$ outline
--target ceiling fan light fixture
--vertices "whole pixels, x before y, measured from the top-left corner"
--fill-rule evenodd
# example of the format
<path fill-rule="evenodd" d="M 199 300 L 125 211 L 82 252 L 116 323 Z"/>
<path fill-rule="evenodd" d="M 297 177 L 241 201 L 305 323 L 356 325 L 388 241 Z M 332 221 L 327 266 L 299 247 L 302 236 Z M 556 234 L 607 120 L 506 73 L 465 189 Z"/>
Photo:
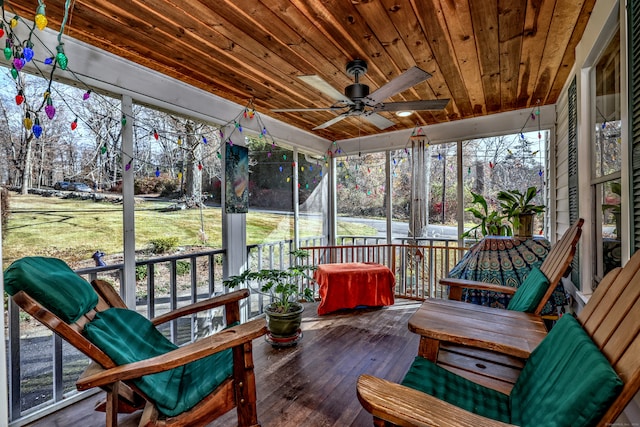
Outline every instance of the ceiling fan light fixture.
<path fill-rule="evenodd" d="M 396 116 L 401 117 L 407 117 L 414 113 L 412 112 L 414 111 L 397 111 L 396 114 Z"/>

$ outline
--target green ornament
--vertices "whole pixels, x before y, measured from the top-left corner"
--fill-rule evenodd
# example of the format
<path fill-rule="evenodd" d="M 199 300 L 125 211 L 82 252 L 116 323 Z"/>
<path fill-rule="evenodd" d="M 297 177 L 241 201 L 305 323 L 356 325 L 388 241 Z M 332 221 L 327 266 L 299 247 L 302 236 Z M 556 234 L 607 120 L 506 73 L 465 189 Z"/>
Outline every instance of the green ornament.
<path fill-rule="evenodd" d="M 62 70 L 66 70 L 68 64 L 68 60 L 64 52 L 64 49 L 62 43 L 56 47 L 57 52 L 56 56 L 56 60 L 59 66 Z"/>
<path fill-rule="evenodd" d="M 126 117 L 123 113 L 121 121 L 123 128 L 126 124 Z"/>
<path fill-rule="evenodd" d="M 6 60 L 10 60 L 12 56 L 12 50 L 11 48 L 9 39 L 6 40 L 6 45 L 4 49 L 4 55 Z"/>
<path fill-rule="evenodd" d="M 19 78 L 18 77 L 18 72 L 16 68 L 14 67 L 12 67 L 11 72 L 12 77 L 15 79 Z"/>
<path fill-rule="evenodd" d="M 107 148 L 106 145 L 103 145 L 100 150 L 101 152 L 101 154 L 105 154 L 107 152 Z"/>

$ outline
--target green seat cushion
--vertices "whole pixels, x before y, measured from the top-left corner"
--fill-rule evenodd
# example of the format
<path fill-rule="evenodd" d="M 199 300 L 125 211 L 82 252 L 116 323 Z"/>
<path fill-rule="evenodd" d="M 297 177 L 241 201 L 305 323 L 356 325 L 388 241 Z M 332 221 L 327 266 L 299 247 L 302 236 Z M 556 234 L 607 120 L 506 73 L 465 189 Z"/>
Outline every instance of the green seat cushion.
<path fill-rule="evenodd" d="M 507 309 L 509 310 L 525 312 L 533 312 L 540 302 L 549 286 L 549 280 L 537 267 L 533 267 L 522 284 L 520 285 L 508 304 Z"/>
<path fill-rule="evenodd" d="M 461 408 L 480 415 L 504 422 L 510 422 L 509 407 L 509 399 L 507 395 L 475 383 L 453 373 L 418 355 L 402 381 L 403 385 L 423 392 Z"/>
<path fill-rule="evenodd" d="M 26 257 L 15 261 L 4 271 L 4 279 L 5 289 L 11 296 L 22 290 L 50 311 L 67 323 L 74 323 L 84 314 L 94 308 L 98 302 L 98 297 L 91 284 L 76 274 L 64 261 L 55 258 L 41 257 Z"/>
<path fill-rule="evenodd" d="M 622 390 L 623 383 L 607 360 L 573 316 L 564 314 L 541 343 L 530 355 L 510 395 L 512 423 L 522 426 L 554 426 L 558 427 L 569 426 L 575 427 L 595 425 Z"/>
<path fill-rule="evenodd" d="M 230 349 L 170 370 L 145 376 L 133 382 L 154 402 L 161 413 L 167 416 L 175 416 L 192 408 L 232 374 L 233 360 Z M 85 326 L 83 333 L 89 340 L 104 352 L 118 365 L 124 365 L 164 354 L 178 347 L 161 334 L 147 318 L 132 310 L 117 308 L 111 308 L 103 312 L 98 313 L 93 321 Z"/>

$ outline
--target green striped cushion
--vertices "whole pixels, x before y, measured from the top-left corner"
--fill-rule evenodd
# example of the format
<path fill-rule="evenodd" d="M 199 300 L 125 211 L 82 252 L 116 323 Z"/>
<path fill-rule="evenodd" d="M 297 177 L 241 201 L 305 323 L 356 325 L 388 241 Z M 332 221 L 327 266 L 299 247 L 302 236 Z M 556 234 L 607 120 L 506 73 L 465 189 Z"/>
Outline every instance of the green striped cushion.
<path fill-rule="evenodd" d="M 155 403 L 159 411 L 167 416 L 174 416 L 192 408 L 232 374 L 233 362 L 231 348 L 171 370 L 145 376 L 135 381 L 136 385 Z M 112 308 L 97 314 L 93 321 L 85 326 L 83 333 L 88 339 L 104 352 L 119 366 L 161 355 L 178 348 L 161 334 L 147 318 L 132 310 Z"/>
<path fill-rule="evenodd" d="M 621 391 L 623 383 L 604 356 L 574 317 L 570 315 L 564 315 L 529 357 L 510 395 L 512 423 L 525 427 L 552 426 L 561 427 L 565 426 L 584 427 L 595 425 Z"/>
<path fill-rule="evenodd" d="M 41 257 L 26 257 L 15 261 L 4 271 L 4 279 L 5 289 L 11 296 L 20 291 L 24 291 L 43 306 L 67 323 L 74 323 L 83 315 L 97 305 L 98 297 L 91 284 L 76 274 L 64 261 L 55 258 Z"/>
<path fill-rule="evenodd" d="M 537 267 L 533 267 L 522 284 L 520 285 L 508 304 L 507 309 L 509 310 L 525 312 L 533 312 L 540 302 L 549 286 L 549 281 L 545 275 Z"/>
<path fill-rule="evenodd" d="M 474 413 L 503 422 L 510 422 L 509 399 L 507 395 L 472 382 L 445 369 L 418 355 L 401 383 L 406 386 L 418 390 Z"/>

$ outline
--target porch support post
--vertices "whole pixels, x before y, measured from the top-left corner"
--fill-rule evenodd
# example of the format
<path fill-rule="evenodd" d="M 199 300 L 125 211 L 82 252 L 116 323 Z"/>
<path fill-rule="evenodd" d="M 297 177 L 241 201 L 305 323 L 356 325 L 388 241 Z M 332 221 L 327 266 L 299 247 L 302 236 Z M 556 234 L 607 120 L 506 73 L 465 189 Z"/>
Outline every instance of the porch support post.
<path fill-rule="evenodd" d="M 295 250 L 299 249 L 300 245 L 299 222 L 299 156 L 298 149 L 294 147 L 293 152 L 293 197 L 294 229 L 294 248 Z"/>
<path fill-rule="evenodd" d="M 9 425 L 8 399 L 9 400 L 7 383 L 8 385 L 8 377 L 6 363 L 0 363 L 0 425 Z M 0 318 L 0 330 L 5 332 L 5 312 L 4 305 L 3 303 L 2 315 Z M 0 354 L 7 355 L 6 340 L 3 338 L 0 342 Z M 2 274 L 0 278 L 0 291 L 4 296 L 4 275 Z M 0 259 L 4 259 L 2 257 L 2 244 L 0 244 Z M 0 242 L 2 242 L 2 227 L 0 227 Z M 0 204 L 0 217 L 2 213 L 1 202 Z M 0 199 L 2 198 L 2 194 L 0 191 Z"/>
<path fill-rule="evenodd" d="M 121 166 L 123 181 L 122 191 L 123 199 L 123 232 L 124 262 L 123 283 L 121 283 L 121 292 L 123 300 L 130 309 L 135 309 L 136 299 L 135 260 L 135 211 L 134 188 L 134 172 L 135 168 L 127 168 L 129 162 L 133 161 L 133 131 L 134 117 L 131 97 L 123 94 L 121 102 L 122 113 L 127 122 L 122 128 L 122 162 Z"/>
<path fill-rule="evenodd" d="M 328 245 L 332 246 L 336 245 L 337 233 L 337 187 L 336 164 L 336 160 L 334 156 L 330 156 L 329 169 L 329 190 L 328 213 L 329 217 L 328 226 Z"/>
<path fill-rule="evenodd" d="M 391 157 L 390 150 L 385 151 L 385 186 L 386 208 L 386 218 L 387 222 L 386 227 L 386 235 L 387 244 L 392 244 L 392 240 L 393 208 L 392 204 L 393 194 L 393 186 L 391 164 Z"/>
<path fill-rule="evenodd" d="M 458 205 L 456 216 L 457 216 L 458 230 L 457 236 L 461 236 L 464 232 L 464 173 L 463 169 L 462 148 L 462 141 L 458 139 L 457 144 L 457 207 Z M 458 245 L 463 247 L 464 240 L 458 237 Z"/>

